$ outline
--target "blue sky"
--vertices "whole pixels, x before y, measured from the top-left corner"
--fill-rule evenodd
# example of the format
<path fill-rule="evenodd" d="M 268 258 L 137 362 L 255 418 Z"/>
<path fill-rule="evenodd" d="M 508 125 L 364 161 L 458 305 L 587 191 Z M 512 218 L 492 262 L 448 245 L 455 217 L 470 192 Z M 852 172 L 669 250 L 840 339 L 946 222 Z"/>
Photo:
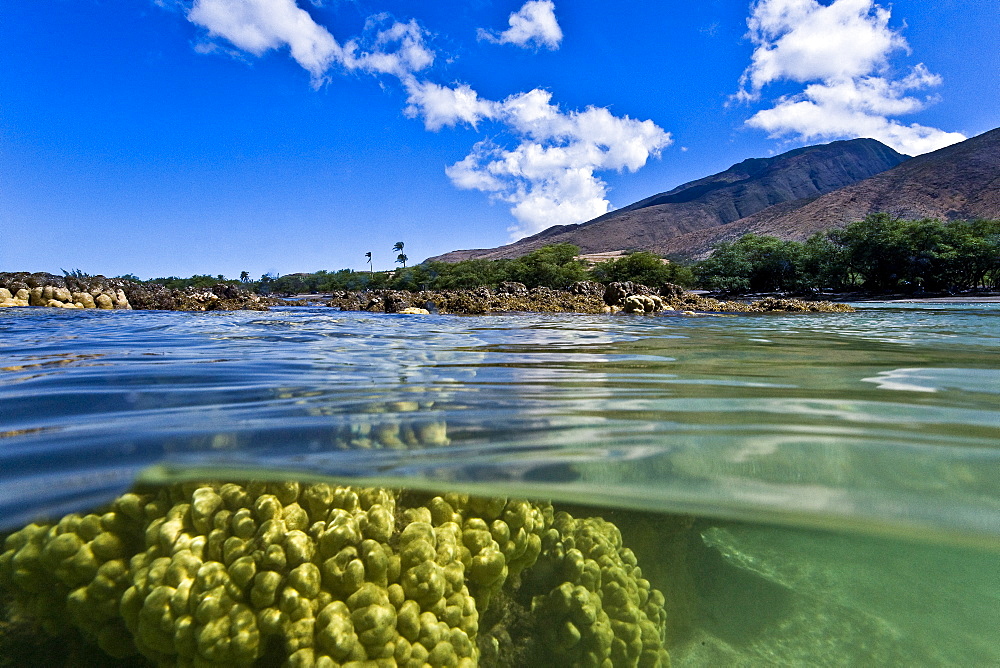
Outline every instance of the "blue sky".
<path fill-rule="evenodd" d="M 1000 4 L 951 0 L 786 0 L 675 2 L 572 0 L 401 2 L 386 0 L 13 0 L 0 26 L 0 270 L 50 271 L 76 269 L 109 275 L 264 274 L 366 267 L 364 253 L 372 251 L 376 269 L 393 267 L 393 243 L 403 241 L 411 263 L 454 249 L 495 246 L 554 224 L 579 222 L 743 160 L 834 139 L 870 136 L 915 155 L 1000 126 Z"/>

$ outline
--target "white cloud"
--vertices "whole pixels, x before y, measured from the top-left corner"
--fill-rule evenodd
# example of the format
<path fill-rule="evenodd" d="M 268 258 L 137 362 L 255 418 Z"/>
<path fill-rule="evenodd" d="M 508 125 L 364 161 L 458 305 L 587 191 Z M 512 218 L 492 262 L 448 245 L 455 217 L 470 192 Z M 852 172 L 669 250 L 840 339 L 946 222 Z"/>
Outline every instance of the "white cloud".
<path fill-rule="evenodd" d="M 196 0 L 187 16 L 190 21 L 207 29 L 211 36 L 224 38 L 238 48 L 258 56 L 270 50 L 288 46 L 292 56 L 300 65 L 312 74 L 314 81 L 322 79 L 324 73 L 334 61 L 342 57 L 342 48 L 327 30 L 313 21 L 310 15 L 295 4 L 294 0 Z"/>
<path fill-rule="evenodd" d="M 387 15 L 376 15 L 367 22 L 365 39 L 352 39 L 342 46 L 326 28 L 315 22 L 309 13 L 297 6 L 294 0 L 196 0 L 187 15 L 190 21 L 207 29 L 210 37 L 225 39 L 240 50 L 259 56 L 270 50 L 288 46 L 292 57 L 311 74 L 315 87 L 327 79 L 329 69 L 336 65 L 348 71 L 356 70 L 372 74 L 390 74 L 401 78 L 430 66 L 435 55 L 426 45 L 424 32 L 415 21 L 393 23 L 386 28 L 379 29 L 389 21 Z M 212 50 L 203 46 L 202 51 Z"/>
<path fill-rule="evenodd" d="M 412 73 L 427 68 L 433 63 L 435 53 L 426 46 L 424 39 L 425 34 L 414 19 L 406 23 L 394 22 L 389 28 L 377 30 L 378 25 L 387 21 L 387 15 L 378 15 L 369 19 L 367 23 L 366 32 L 376 32 L 368 51 L 364 50 L 358 40 L 352 40 L 344 46 L 345 56 L 342 64 L 349 69 L 359 69 L 366 72 L 388 74 L 403 78 Z"/>
<path fill-rule="evenodd" d="M 445 169 L 456 188 L 479 190 L 509 204 L 518 225 L 510 230 L 515 238 L 555 225 L 583 222 L 610 210 L 606 183 L 595 174 L 604 170 L 635 171 L 672 142 L 669 134 L 652 122 L 614 116 L 608 109 L 595 107 L 565 112 L 551 102 L 551 93 L 538 89 L 514 95 L 500 101 L 484 99 L 468 84 L 446 86 L 418 78 L 415 74 L 432 65 L 436 56 L 426 43 L 426 33 L 415 21 L 393 22 L 383 13 L 369 19 L 362 37 L 340 43 L 293 0 L 195 0 L 187 14 L 189 20 L 206 29 L 213 40 L 198 45 L 200 51 L 229 50 L 215 40 L 224 40 L 242 52 L 260 56 L 270 50 L 288 47 L 293 58 L 312 75 L 314 87 L 328 80 L 331 70 L 397 76 L 407 94 L 406 116 L 421 119 L 428 130 L 435 131 L 461 124 L 476 128 L 485 121 L 494 124 L 499 137 L 476 143 L 467 157 Z M 531 0 L 510 16 L 510 29 L 491 39 L 496 42 L 557 48 L 562 37 L 551 0 Z M 513 148 L 500 145 L 505 138 Z"/>
<path fill-rule="evenodd" d="M 468 156 L 445 170 L 456 187 L 480 190 L 512 205 L 511 212 L 520 224 L 510 229 L 513 239 L 529 235 L 553 225 L 583 222 L 610 211 L 606 183 L 594 174 L 599 171 L 620 170 L 636 171 L 671 142 L 671 136 L 652 122 L 614 116 L 605 108 L 590 107 L 583 111 L 564 112 L 551 103 L 551 93 L 537 89 L 509 97 L 501 102 L 481 101 L 473 120 L 491 119 L 503 124 L 519 143 L 514 149 L 508 149 L 491 142 L 478 142 Z M 458 111 L 470 109 L 462 103 L 450 115 L 438 107 L 434 111 L 442 117 L 458 118 Z"/>
<path fill-rule="evenodd" d="M 497 103 L 481 99 L 476 91 L 466 84 L 458 84 L 453 88 L 425 81 L 418 81 L 411 77 L 403 82 L 408 94 L 407 105 L 403 113 L 412 118 L 423 116 L 426 129 L 436 131 L 446 126 L 452 127 L 459 123 L 464 123 L 474 127 L 484 118 L 492 118 L 497 112 Z"/>
<path fill-rule="evenodd" d="M 501 44 L 511 44 L 525 48 L 543 46 L 552 50 L 558 49 L 563 36 L 562 31 L 554 14 L 554 2 L 550 0 L 529 0 L 518 11 L 511 14 L 508 20 L 510 28 L 498 35 L 482 29 L 478 33 L 480 39 Z"/>
<path fill-rule="evenodd" d="M 796 101 L 789 99 L 780 102 L 773 108 L 760 111 L 747 121 L 749 125 L 768 131 L 775 138 L 794 132 L 804 141 L 825 140 L 846 137 L 864 137 L 873 138 L 903 153 L 910 155 L 920 155 L 964 140 L 966 137 L 962 134 L 914 124 L 907 125 L 886 117 L 844 107 L 834 108 L 818 104 L 810 100 Z"/>
<path fill-rule="evenodd" d="M 765 85 L 784 80 L 808 85 L 799 93 L 777 99 L 772 107 L 755 113 L 746 124 L 768 131 L 773 138 L 792 135 L 803 141 L 826 140 L 847 137 L 872 137 L 910 155 L 927 152 L 965 139 L 964 135 L 915 124 L 907 125 L 889 117 L 923 110 L 933 98 L 911 96 L 910 92 L 941 84 L 943 80 L 920 63 L 901 79 L 890 76 L 890 58 L 896 51 L 910 51 L 901 33 L 889 27 L 890 11 L 871 0 L 837 0 L 825 5 L 813 0 L 760 0 L 753 5 L 748 22 L 750 39 L 756 45 L 751 64 L 743 74 L 737 98 L 749 102 L 759 100 Z"/>

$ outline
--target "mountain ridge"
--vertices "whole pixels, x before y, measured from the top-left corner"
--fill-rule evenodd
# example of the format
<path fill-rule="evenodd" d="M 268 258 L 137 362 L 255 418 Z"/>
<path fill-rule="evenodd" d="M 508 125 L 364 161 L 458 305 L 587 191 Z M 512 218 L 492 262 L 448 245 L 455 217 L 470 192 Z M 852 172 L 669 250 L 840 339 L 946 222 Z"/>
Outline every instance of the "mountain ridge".
<path fill-rule="evenodd" d="M 699 258 L 709 254 L 714 243 L 732 241 L 749 232 L 795 240 L 881 212 L 912 218 L 1000 218 L 1000 128 L 911 159 L 872 139 L 856 139 L 800 148 L 769 158 L 749 158 L 723 171 L 641 200 L 578 225 L 555 226 L 531 236 L 497 248 L 454 251 L 429 259 L 451 261 L 475 258 L 496 259 L 521 256 L 546 244 L 564 242 L 580 246 L 584 254 L 621 250 L 647 250 L 674 257 Z"/>
<path fill-rule="evenodd" d="M 771 207 L 746 218 L 721 226 L 675 237 L 665 250 L 665 254 L 695 258 L 707 257 L 713 245 L 723 241 L 732 241 L 747 233 L 766 234 L 789 240 L 802 241 L 815 233 L 842 226 L 875 213 L 886 213 L 905 218 L 937 218 L 943 220 L 986 218 L 1000 218 L 1000 127 L 936 151 L 918 156 L 880 174 L 821 196 Z"/>
<path fill-rule="evenodd" d="M 429 259 L 451 261 L 475 258 L 499 259 L 517 257 L 550 243 L 568 242 L 578 246 L 586 253 L 626 249 L 659 251 L 671 238 L 705 228 L 728 224 L 777 204 L 826 193 L 894 167 L 909 158 L 872 139 L 853 139 L 799 148 L 768 158 L 748 158 L 721 172 L 686 183 L 577 225 L 554 226 L 530 236 L 497 248 L 454 251 Z"/>

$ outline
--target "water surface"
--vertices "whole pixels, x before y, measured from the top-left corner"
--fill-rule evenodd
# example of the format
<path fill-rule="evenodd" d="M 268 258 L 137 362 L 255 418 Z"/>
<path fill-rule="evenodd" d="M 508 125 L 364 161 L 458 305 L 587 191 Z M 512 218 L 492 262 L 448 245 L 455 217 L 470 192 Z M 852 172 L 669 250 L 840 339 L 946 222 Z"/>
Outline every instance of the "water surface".
<path fill-rule="evenodd" d="M 858 313 L 648 317 L 524 314 L 465 317 L 344 313 L 324 308 L 285 308 L 268 312 L 190 313 L 5 309 L 0 312 L 0 516 L 6 530 L 42 515 L 91 508 L 126 490 L 137 478 L 155 481 L 227 476 L 284 476 L 522 496 L 591 506 L 633 534 L 646 576 L 680 599 L 674 661 L 689 665 L 810 663 L 820 665 L 968 665 L 1000 662 L 1000 584 L 996 569 L 1000 529 L 1000 305 L 863 304 Z M 683 547 L 658 545 L 656 526 L 673 514 L 698 517 Z"/>

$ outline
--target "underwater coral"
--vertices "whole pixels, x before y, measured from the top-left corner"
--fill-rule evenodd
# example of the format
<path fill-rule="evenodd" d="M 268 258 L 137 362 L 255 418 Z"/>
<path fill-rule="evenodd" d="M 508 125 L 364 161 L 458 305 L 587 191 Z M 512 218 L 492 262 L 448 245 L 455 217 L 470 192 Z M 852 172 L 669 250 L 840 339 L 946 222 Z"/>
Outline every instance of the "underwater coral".
<path fill-rule="evenodd" d="M 664 596 L 649 585 L 616 526 L 600 518 L 578 519 L 545 503 L 450 494 L 439 495 L 315 484 L 253 482 L 245 484 L 183 484 L 122 495 L 102 513 L 68 515 L 53 524 L 31 524 L 7 537 L 0 559 L 0 586 L 52 636 L 77 633 L 113 657 L 143 657 L 160 666 L 361 666 L 473 666 L 477 665 L 656 666 L 670 665 L 664 645 Z"/>

